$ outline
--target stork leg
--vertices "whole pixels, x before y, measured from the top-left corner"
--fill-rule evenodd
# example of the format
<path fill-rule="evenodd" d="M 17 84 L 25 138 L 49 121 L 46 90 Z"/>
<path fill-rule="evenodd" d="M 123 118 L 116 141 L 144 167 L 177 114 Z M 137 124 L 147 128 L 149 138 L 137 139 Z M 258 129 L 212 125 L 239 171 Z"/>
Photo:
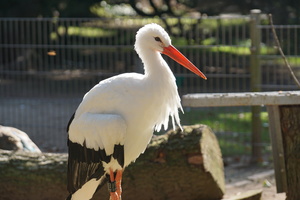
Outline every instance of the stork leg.
<path fill-rule="evenodd" d="M 119 197 L 116 191 L 116 188 L 115 175 L 112 169 L 110 169 L 110 182 L 107 184 L 109 184 L 108 188 L 109 186 L 110 196 L 110 200 L 119 200 Z"/>
<path fill-rule="evenodd" d="M 118 195 L 120 200 L 121 200 L 122 186 L 121 188 L 122 176 L 122 172 L 124 171 L 120 170 L 117 170 L 116 179 L 115 177 L 116 185 L 116 191 Z"/>
<path fill-rule="evenodd" d="M 122 191 L 121 184 L 122 174 L 122 170 L 117 170 L 116 174 L 114 173 L 112 169 L 110 169 L 110 180 L 109 184 L 110 196 L 110 200 L 121 200 L 121 195 Z"/>

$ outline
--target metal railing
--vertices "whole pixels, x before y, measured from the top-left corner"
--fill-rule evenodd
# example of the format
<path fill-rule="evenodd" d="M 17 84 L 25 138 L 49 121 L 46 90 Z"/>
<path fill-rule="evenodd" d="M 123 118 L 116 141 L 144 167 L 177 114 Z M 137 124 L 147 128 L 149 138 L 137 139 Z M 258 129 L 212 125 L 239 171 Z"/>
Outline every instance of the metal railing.
<path fill-rule="evenodd" d="M 48 18 L 44 19 L 26 18 L 0 18 L 0 124 L 19 128 L 28 133 L 33 140 L 45 151 L 66 151 L 66 136 L 65 129 L 69 118 L 75 110 L 84 94 L 99 81 L 116 74 L 134 71 L 143 73 L 142 64 L 133 48 L 136 31 L 144 24 L 154 22 L 164 25 L 163 21 L 157 18 L 153 19 L 128 18 L 124 19 L 102 19 Z M 208 76 L 208 80 L 204 81 L 190 73 L 168 58 L 165 57 L 176 77 L 178 88 L 181 94 L 205 92 L 245 92 L 251 90 L 250 55 L 251 55 L 250 20 L 250 16 L 231 16 L 227 17 L 187 18 L 177 19 L 168 18 L 167 21 L 171 27 L 168 31 L 172 37 L 172 43 Z M 257 24 L 262 36 L 261 43 L 260 65 L 262 72 L 262 90 L 290 90 L 295 88 L 291 79 L 283 64 L 280 60 L 272 38 L 271 32 L 268 26 Z M 300 64 L 298 60 L 300 49 L 298 38 L 300 26 L 275 26 L 285 51 L 293 63 L 295 73 L 299 75 Z M 219 137 L 223 137 L 222 132 L 228 133 L 229 127 L 223 128 L 213 127 Z M 249 112 L 249 107 L 245 110 L 234 108 L 238 113 Z M 214 112 L 230 112 L 233 110 L 223 111 L 211 111 Z M 238 137 L 239 141 L 244 139 Z"/>

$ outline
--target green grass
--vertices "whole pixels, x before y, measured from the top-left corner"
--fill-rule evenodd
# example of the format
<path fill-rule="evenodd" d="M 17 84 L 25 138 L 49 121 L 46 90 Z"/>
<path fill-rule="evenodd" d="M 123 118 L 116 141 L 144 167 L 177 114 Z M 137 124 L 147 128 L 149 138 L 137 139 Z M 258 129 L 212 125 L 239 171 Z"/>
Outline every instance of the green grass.
<path fill-rule="evenodd" d="M 209 109 L 192 109 L 181 116 L 182 124 L 186 125 L 199 124 L 204 124 L 210 126 L 216 134 L 224 157 L 225 156 L 237 155 L 246 154 L 250 154 L 251 150 L 251 113 L 248 108 L 248 110 L 242 110 L 239 108 L 232 108 L 228 109 L 224 108 L 213 108 Z M 267 124 L 268 124 L 268 116 L 267 112 L 262 112 L 261 115 L 262 125 L 263 125 L 261 137 L 262 143 L 266 144 L 270 143 Z M 264 149 L 269 149 L 269 145 L 263 145 Z"/>
<path fill-rule="evenodd" d="M 50 38 L 53 40 L 57 39 L 58 38 L 57 34 L 58 33 L 60 35 L 64 35 L 68 34 L 68 36 L 78 36 L 91 38 L 98 37 L 108 37 L 113 35 L 117 32 L 116 31 L 110 30 L 105 30 L 104 28 L 94 27 L 85 26 L 87 27 L 73 26 L 71 26 L 67 27 L 67 28 L 63 26 L 59 26 L 57 30 L 57 32 L 53 32 L 50 34 Z"/>
<path fill-rule="evenodd" d="M 220 131 L 243 132 L 251 132 L 251 112 L 242 110 L 234 109 L 227 110 L 222 108 L 213 108 L 211 109 L 192 109 L 189 111 L 185 111 L 185 113 L 181 115 L 181 119 L 183 124 L 195 124 L 202 123 L 207 125 L 214 129 Z M 267 112 L 262 112 L 261 115 L 262 123 L 268 123 L 268 116 Z M 263 130 L 266 132 L 268 130 Z"/>
<path fill-rule="evenodd" d="M 300 56 L 298 57 L 292 57 L 286 56 L 286 58 L 288 62 L 292 67 L 295 66 L 296 66 L 296 67 L 300 65 Z M 279 59 L 274 60 L 274 62 L 282 65 L 283 64 L 285 64 L 284 60 L 281 58 L 277 58 Z"/>
<path fill-rule="evenodd" d="M 211 48 L 212 53 L 213 52 L 218 52 L 229 53 L 237 55 L 249 55 L 251 54 L 250 47 L 244 46 L 235 46 L 225 45 L 222 45 Z M 260 49 L 260 54 L 262 55 L 273 54 L 277 51 L 272 47 L 262 46 Z"/>

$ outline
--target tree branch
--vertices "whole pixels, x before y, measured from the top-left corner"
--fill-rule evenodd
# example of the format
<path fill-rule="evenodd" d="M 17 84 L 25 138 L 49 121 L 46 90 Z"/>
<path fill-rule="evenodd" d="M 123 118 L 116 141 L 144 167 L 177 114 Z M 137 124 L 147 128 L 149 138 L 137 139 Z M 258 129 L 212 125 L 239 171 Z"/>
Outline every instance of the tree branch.
<path fill-rule="evenodd" d="M 155 12 L 151 14 L 146 13 L 137 7 L 136 4 L 135 0 L 130 0 L 129 3 L 134 10 L 135 10 L 137 14 L 141 16 L 152 17 L 156 16 L 156 13 Z"/>
<path fill-rule="evenodd" d="M 174 14 L 171 4 L 171 1 L 169 0 L 165 0 L 166 3 L 168 8 L 168 13 L 173 16 L 175 16 L 175 12 Z"/>
<path fill-rule="evenodd" d="M 154 0 L 149 0 L 149 2 L 152 7 L 154 11 L 154 13 L 156 13 L 159 17 L 161 14 L 161 13 L 156 6 L 153 1 Z"/>
<path fill-rule="evenodd" d="M 291 67 L 284 54 L 282 49 L 278 38 L 274 27 L 272 18 L 272 14 L 267 15 L 269 16 L 269 21 L 272 28 L 272 30 L 274 37 L 276 43 L 281 56 L 283 58 L 285 65 L 289 70 L 292 77 L 293 77 L 294 81 L 299 88 L 300 88 L 300 84 Z"/>

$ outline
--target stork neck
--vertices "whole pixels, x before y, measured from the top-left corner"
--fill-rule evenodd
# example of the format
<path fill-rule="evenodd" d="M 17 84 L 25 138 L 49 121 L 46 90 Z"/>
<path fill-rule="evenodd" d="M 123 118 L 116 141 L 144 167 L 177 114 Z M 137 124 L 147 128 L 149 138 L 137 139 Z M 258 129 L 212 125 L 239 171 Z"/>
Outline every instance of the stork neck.
<path fill-rule="evenodd" d="M 144 64 L 145 75 L 148 76 L 157 76 L 155 77 L 162 76 L 166 76 L 166 73 L 170 74 L 170 72 L 172 76 L 172 73 L 167 65 L 165 61 L 159 52 L 148 50 L 148 52 L 144 52 L 144 54 L 140 56 Z"/>

